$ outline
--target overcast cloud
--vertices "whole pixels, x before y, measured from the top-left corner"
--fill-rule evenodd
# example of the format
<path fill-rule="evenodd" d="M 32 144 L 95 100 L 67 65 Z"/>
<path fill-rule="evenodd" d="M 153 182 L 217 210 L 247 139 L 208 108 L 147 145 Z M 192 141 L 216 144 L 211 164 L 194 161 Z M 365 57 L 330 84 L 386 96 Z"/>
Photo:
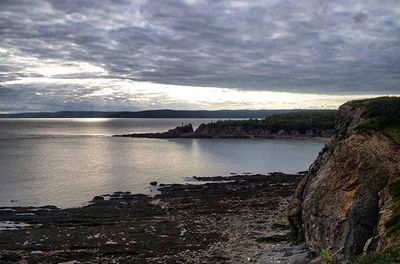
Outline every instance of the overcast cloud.
<path fill-rule="evenodd" d="M 0 111 L 99 110 L 128 110 L 166 108 L 180 108 L 191 109 L 252 108 L 335 107 L 347 99 L 373 95 L 400 94 L 400 2 L 396 0 L 303 0 L 226 1 L 210 0 L 108 0 L 42 0 L 0 0 Z M 306 93 L 305 98 L 295 103 L 292 98 L 298 98 L 301 93 Z M 179 93 L 193 94 L 188 96 Z"/>

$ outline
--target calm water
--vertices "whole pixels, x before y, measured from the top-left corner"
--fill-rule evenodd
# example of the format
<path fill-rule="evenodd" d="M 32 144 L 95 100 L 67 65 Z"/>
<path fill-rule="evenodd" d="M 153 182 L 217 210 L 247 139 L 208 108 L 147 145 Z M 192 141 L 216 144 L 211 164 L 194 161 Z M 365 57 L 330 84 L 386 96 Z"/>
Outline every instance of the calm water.
<path fill-rule="evenodd" d="M 227 175 L 232 172 L 266 173 L 272 171 L 295 172 L 307 169 L 323 146 L 325 142 L 312 140 L 268 140 L 224 139 L 147 139 L 113 138 L 109 135 L 133 132 L 150 132 L 163 131 L 181 124 L 190 122 L 196 126 L 211 119 L 34 119 L 0 119 L 0 206 L 39 205 L 53 204 L 62 207 L 79 206 L 96 195 L 119 191 L 125 191 L 150 193 L 149 182 L 178 183 L 189 181 L 191 175 L 204 176 Z"/>

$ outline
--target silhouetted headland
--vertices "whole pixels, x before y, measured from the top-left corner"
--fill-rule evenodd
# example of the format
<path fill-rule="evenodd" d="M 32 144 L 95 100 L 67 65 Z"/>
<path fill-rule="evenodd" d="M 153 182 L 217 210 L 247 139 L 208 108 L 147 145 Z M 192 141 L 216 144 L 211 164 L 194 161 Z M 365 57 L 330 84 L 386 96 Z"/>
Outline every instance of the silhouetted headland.
<path fill-rule="evenodd" d="M 127 137 L 148 138 L 330 138 L 334 131 L 336 111 L 330 110 L 319 111 L 302 111 L 291 113 L 280 114 L 267 117 L 263 119 L 237 120 L 222 120 L 206 124 L 202 124 L 194 131 L 192 124 L 185 124 L 161 133 L 135 133 L 115 136 Z"/>

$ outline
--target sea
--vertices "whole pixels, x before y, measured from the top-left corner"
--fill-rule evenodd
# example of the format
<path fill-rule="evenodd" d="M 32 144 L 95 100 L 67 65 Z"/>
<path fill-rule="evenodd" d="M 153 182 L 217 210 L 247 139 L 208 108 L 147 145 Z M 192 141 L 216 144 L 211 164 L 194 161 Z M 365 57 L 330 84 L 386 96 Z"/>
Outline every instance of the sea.
<path fill-rule="evenodd" d="M 159 183 L 193 183 L 193 176 L 227 176 L 232 174 L 280 172 L 291 173 L 307 170 L 326 142 L 317 140 L 277 139 L 155 139 L 111 137 L 116 134 L 151 132 L 162 132 L 182 124 L 192 123 L 195 129 L 202 123 L 214 122 L 218 119 L 180 119 L 132 118 L 128 119 L 88 118 L 24 118 L 10 119 L 0 119 L 0 206 L 36 206 L 53 205 L 63 208 L 83 206 L 95 196 L 120 191 L 127 191 L 152 195 L 158 191 L 148 183 L 155 181 Z"/>

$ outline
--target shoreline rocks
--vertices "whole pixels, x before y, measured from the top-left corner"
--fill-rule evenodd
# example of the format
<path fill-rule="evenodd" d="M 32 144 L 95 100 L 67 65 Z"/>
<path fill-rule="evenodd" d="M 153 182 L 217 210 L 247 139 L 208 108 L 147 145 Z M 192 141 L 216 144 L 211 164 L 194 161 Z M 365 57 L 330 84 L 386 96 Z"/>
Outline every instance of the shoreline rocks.
<path fill-rule="evenodd" d="M 213 130 L 204 129 L 204 127 L 200 127 L 194 131 L 193 130 L 192 124 L 179 126 L 166 132 L 156 133 L 138 133 L 117 135 L 113 135 L 113 137 L 121 137 L 144 138 L 201 138 L 234 139 L 310 139 L 315 139 L 326 140 L 330 138 L 333 133 L 333 130 L 307 130 L 303 133 L 297 130 L 285 131 L 287 130 L 281 130 L 277 133 L 273 133 L 268 130 L 266 131 L 261 129 L 245 130 L 239 127 L 232 128 L 228 127 L 223 129 Z"/>
<path fill-rule="evenodd" d="M 228 176 L 229 180 L 216 177 L 199 178 L 204 184 L 181 184 L 163 185 L 159 194 L 152 198 L 142 194 L 132 194 L 128 192 L 117 192 L 108 195 L 96 196 L 89 205 L 78 208 L 59 209 L 55 207 L 16 207 L 0 208 L 0 222 L 25 223 L 14 230 L 0 230 L 0 263 L 28 262 L 33 263 L 54 263 L 72 261 L 87 263 L 211 263 L 251 263 L 256 261 L 276 244 L 287 243 L 288 225 L 286 218 L 288 201 L 302 175 L 294 174 L 272 173 L 268 175 L 248 175 Z"/>

